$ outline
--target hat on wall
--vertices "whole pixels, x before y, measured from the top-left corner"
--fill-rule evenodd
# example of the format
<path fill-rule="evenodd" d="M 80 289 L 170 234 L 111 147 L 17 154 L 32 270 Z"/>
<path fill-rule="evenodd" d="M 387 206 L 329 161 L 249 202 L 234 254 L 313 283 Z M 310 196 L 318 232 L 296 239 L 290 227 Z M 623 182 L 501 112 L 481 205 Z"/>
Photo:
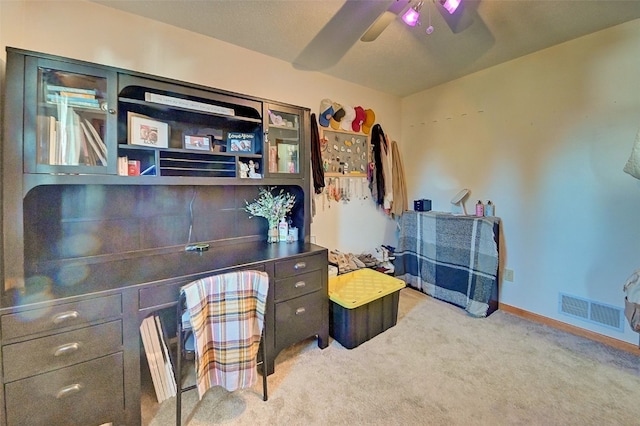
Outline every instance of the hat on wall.
<path fill-rule="evenodd" d="M 323 99 L 320 104 L 320 108 L 318 120 L 320 126 L 325 127 L 329 127 L 330 119 L 334 112 L 333 107 L 333 102 L 329 99 Z"/>
<path fill-rule="evenodd" d="M 340 126 L 342 130 L 348 131 L 352 131 L 352 123 L 355 118 L 355 110 L 353 107 L 349 106 L 344 106 L 343 108 L 345 112 L 345 114 L 341 121 Z"/>
<path fill-rule="evenodd" d="M 355 117 L 352 123 L 352 130 L 355 132 L 360 132 L 362 124 L 365 119 L 365 111 L 361 106 L 357 106 L 354 108 L 355 116 Z"/>
<path fill-rule="evenodd" d="M 362 130 L 365 134 L 369 134 L 372 126 L 375 124 L 375 114 L 373 110 L 369 109 L 365 110 L 365 119 L 362 125 Z"/>
<path fill-rule="evenodd" d="M 340 123 L 345 114 L 345 112 L 343 108 L 340 104 L 335 103 L 334 102 L 333 107 L 334 112 L 330 120 L 330 125 L 332 129 L 338 130 L 340 127 Z"/>

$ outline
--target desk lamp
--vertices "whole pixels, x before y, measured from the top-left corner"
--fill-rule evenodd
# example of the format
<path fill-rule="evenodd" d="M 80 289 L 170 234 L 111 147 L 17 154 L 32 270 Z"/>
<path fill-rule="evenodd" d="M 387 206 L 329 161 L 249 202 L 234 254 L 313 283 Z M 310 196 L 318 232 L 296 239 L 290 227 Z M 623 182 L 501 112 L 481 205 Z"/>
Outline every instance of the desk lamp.
<path fill-rule="evenodd" d="M 453 205 L 452 210 L 453 214 L 463 215 L 467 215 L 466 207 L 465 206 L 464 201 L 470 192 L 468 189 L 463 189 L 457 193 L 451 200 L 451 204 Z M 462 213 L 459 213 L 461 209 Z"/>

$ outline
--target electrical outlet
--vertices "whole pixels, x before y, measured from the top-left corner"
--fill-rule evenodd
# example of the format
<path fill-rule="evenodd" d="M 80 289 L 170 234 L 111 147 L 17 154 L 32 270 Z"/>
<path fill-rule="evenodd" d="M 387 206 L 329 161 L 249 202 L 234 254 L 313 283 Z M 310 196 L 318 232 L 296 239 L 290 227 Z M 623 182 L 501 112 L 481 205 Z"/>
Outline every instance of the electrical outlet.
<path fill-rule="evenodd" d="M 504 280 L 507 281 L 513 282 L 514 280 L 514 271 L 511 269 L 505 269 L 504 272 Z"/>

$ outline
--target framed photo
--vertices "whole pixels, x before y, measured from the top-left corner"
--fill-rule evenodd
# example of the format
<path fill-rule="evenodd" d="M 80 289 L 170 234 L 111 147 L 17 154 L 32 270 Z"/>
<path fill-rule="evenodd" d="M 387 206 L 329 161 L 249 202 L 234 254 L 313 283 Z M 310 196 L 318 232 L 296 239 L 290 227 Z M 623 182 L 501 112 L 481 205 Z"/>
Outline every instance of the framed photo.
<path fill-rule="evenodd" d="M 167 148 L 169 139 L 169 127 L 167 123 L 154 120 L 149 117 L 142 115 L 128 112 L 128 143 L 134 145 L 139 145 L 157 148 Z"/>
<path fill-rule="evenodd" d="M 242 152 L 251 153 L 253 152 L 255 136 L 253 133 L 229 132 L 227 135 L 228 152 Z"/>
<path fill-rule="evenodd" d="M 211 151 L 212 147 L 212 141 L 210 136 L 196 135 L 183 135 L 183 148 L 188 150 L 192 150 Z"/>

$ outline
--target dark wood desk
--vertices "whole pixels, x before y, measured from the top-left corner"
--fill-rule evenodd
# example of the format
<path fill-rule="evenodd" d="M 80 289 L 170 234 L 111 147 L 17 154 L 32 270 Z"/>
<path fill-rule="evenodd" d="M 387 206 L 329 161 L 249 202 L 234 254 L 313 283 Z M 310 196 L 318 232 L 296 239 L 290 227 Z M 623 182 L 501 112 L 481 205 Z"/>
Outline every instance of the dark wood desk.
<path fill-rule="evenodd" d="M 92 264 L 69 264 L 63 267 L 43 271 L 28 277 L 26 289 L 7 292 L 1 300 L 0 311 L 1 360 L 4 372 L 0 392 L 6 411 L 0 422 L 4 425 L 57 423 L 51 419 L 72 419 L 79 424 L 96 424 L 111 422 L 128 426 L 140 424 L 140 371 L 141 349 L 139 329 L 142 320 L 151 313 L 164 309 L 172 313 L 181 286 L 202 277 L 238 269 L 254 269 L 266 271 L 270 278 L 265 327 L 265 340 L 269 374 L 273 371 L 275 358 L 282 349 L 311 336 L 317 336 L 320 349 L 328 345 L 327 249 L 304 242 L 271 244 L 256 242 L 215 247 L 202 253 L 179 251 Z M 105 391 L 112 397 L 104 398 Z"/>

